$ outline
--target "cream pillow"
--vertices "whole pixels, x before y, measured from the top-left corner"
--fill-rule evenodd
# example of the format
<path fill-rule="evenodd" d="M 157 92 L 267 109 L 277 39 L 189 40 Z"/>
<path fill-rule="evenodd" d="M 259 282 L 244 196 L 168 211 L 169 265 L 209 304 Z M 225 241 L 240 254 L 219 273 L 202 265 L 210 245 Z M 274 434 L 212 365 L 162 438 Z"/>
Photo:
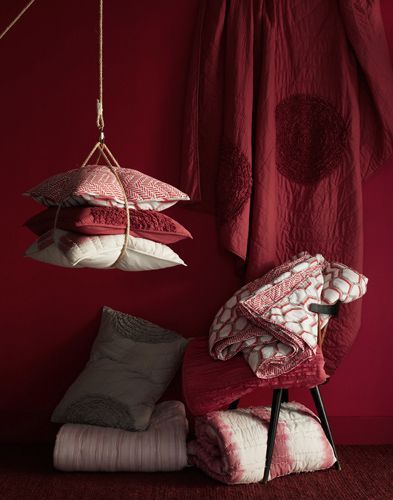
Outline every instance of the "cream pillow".
<path fill-rule="evenodd" d="M 49 231 L 36 240 L 27 250 L 25 255 L 38 261 L 69 268 L 97 268 L 101 269 L 110 268 L 117 261 L 124 244 L 125 235 L 96 235 L 92 236 L 69 232 L 59 229 Z M 182 259 L 170 248 L 166 245 L 142 238 L 129 236 L 127 248 L 121 259 L 116 263 L 115 268 L 125 271 L 138 271 L 153 270 L 171 267 L 178 265 L 186 265 Z"/>

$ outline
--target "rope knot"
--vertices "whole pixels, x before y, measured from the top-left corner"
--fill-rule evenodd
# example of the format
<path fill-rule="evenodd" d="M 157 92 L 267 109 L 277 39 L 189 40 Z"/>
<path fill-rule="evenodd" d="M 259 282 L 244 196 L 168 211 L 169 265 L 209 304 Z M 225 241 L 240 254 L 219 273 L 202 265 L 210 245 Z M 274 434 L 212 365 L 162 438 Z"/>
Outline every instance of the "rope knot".
<path fill-rule="evenodd" d="M 97 99 L 97 126 L 101 131 L 104 127 L 103 106 L 103 104 L 101 100 Z"/>

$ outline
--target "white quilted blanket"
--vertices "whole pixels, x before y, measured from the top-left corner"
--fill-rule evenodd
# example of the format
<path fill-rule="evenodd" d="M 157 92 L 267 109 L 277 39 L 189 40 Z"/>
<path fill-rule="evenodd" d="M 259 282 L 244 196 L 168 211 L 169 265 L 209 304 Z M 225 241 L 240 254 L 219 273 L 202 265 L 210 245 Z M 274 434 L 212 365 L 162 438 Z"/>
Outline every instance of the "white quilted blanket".
<path fill-rule="evenodd" d="M 270 408 L 258 407 L 253 408 L 212 412 L 196 419 L 195 425 L 196 439 L 188 444 L 189 461 L 212 477 L 222 482 L 230 484 L 258 482 L 262 480 L 264 472 L 268 426 L 270 418 Z M 311 471 L 328 468 L 335 463 L 335 457 L 331 446 L 324 434 L 318 419 L 310 410 L 298 403 L 282 403 L 269 479 L 291 473 Z"/>

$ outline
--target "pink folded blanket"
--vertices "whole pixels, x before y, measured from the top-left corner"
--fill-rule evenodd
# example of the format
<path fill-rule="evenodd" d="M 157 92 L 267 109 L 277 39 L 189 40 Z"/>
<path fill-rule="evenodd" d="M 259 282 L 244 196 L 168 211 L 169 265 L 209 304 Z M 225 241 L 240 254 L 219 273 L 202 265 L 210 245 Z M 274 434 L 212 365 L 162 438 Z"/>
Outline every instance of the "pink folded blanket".
<path fill-rule="evenodd" d="M 287 373 L 315 355 L 317 345 L 319 328 L 323 328 L 329 320 L 329 316 L 325 314 L 319 315 L 308 308 L 313 303 L 331 305 L 339 301 L 347 303 L 358 299 L 365 294 L 367 282 L 366 277 L 342 264 L 327 262 L 321 254 L 313 256 L 305 252 L 278 267 L 273 269 L 259 279 L 247 284 L 235 293 L 218 312 L 210 328 L 209 349 L 212 358 L 226 361 L 241 351 L 257 378 L 270 379 Z"/>
<path fill-rule="evenodd" d="M 57 435 L 54 451 L 54 468 L 65 471 L 171 471 L 183 469 L 187 464 L 186 440 L 188 431 L 188 424 L 183 403 L 176 401 L 166 401 L 158 404 L 153 412 L 149 428 L 145 431 L 139 432 L 132 432 L 104 427 L 90 425 L 66 424 L 61 427 Z"/>
<path fill-rule="evenodd" d="M 270 419 L 270 407 L 255 407 L 253 408 L 211 412 L 205 416 L 197 417 L 195 423 L 196 439 L 189 443 L 188 450 L 190 462 L 204 471 L 210 476 L 224 483 L 230 484 L 258 482 L 262 480 L 264 472 L 268 428 Z M 325 435 L 318 419 L 315 414 L 300 403 L 282 403 L 269 479 L 295 472 L 307 472 L 331 467 L 336 461 L 332 448 Z"/>

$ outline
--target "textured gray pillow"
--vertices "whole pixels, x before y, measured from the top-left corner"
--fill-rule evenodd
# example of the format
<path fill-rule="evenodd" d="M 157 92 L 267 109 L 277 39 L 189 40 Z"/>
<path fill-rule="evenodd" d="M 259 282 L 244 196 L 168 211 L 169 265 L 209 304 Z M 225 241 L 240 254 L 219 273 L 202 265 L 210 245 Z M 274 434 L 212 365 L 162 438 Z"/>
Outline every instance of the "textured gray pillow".
<path fill-rule="evenodd" d="M 144 430 L 148 426 L 155 403 L 159 399 L 174 376 L 181 362 L 187 340 L 175 333 L 153 324 L 145 320 L 104 307 L 99 332 L 92 348 L 90 358 L 85 368 L 68 390 L 52 415 L 52 422 L 62 423 L 66 422 L 97 425 L 132 430 Z"/>

